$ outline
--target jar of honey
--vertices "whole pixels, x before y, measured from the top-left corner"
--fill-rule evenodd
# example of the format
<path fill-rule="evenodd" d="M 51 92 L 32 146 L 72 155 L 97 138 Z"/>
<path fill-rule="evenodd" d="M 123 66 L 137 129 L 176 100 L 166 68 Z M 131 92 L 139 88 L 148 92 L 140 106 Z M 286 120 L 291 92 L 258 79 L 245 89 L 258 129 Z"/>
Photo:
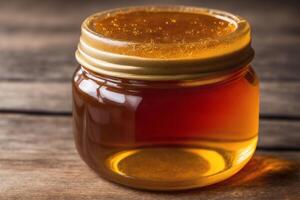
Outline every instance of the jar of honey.
<path fill-rule="evenodd" d="M 81 158 L 100 176 L 117 183 L 135 188 L 151 190 L 181 190 L 209 185 L 223 180 L 235 174 L 249 161 L 255 150 L 257 142 L 259 115 L 259 89 L 258 80 L 250 64 L 254 54 L 251 44 L 250 24 L 242 18 L 223 11 L 201 8 L 178 6 L 145 6 L 111 10 L 92 15 L 83 22 L 80 40 L 76 54 L 77 60 L 80 64 L 73 77 L 73 119 L 75 143 Z"/>

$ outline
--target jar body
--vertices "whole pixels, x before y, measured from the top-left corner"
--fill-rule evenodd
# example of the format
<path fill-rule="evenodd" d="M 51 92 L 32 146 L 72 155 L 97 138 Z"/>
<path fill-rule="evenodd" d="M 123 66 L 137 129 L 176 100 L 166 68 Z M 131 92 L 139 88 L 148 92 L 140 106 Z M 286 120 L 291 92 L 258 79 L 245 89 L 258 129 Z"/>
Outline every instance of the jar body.
<path fill-rule="evenodd" d="M 179 81 L 167 83 L 142 82 L 126 80 L 113 80 L 99 76 L 88 71 L 81 67 L 75 72 L 73 80 L 73 119 L 75 143 L 78 151 L 84 161 L 101 176 L 118 183 L 137 188 L 153 190 L 174 190 L 194 188 L 211 184 L 224 180 L 237 172 L 249 161 L 255 150 L 257 142 L 259 111 L 259 87 L 257 77 L 250 66 L 246 66 L 224 80 L 203 84 L 201 79 L 183 83 Z"/>

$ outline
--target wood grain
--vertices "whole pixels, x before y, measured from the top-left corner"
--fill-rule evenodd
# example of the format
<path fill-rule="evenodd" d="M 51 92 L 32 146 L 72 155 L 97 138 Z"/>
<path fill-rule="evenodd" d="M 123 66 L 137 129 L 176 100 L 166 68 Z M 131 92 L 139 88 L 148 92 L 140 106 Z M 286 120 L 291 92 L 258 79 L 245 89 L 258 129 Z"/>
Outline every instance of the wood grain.
<path fill-rule="evenodd" d="M 0 148 L 9 148 L 9 150 L 18 152 L 22 148 L 22 152 L 39 149 L 39 153 L 43 148 L 52 149 L 48 146 L 50 145 L 55 148 L 52 150 L 58 153 L 66 148 L 71 150 L 74 146 L 65 146 L 65 140 L 73 140 L 72 131 L 71 116 L 55 116 L 16 114 L 2 114 L 0 124 Z M 300 140 L 299 135 L 300 123 L 297 121 L 279 120 L 276 121 L 272 120 L 261 120 L 259 146 L 259 148 L 264 149 L 276 148 L 281 149 L 288 149 L 293 150 L 299 147 Z M 54 139 L 56 143 L 50 143 Z M 24 146 L 19 146 L 23 144 L 27 144 Z"/>
<path fill-rule="evenodd" d="M 208 199 L 219 200 L 228 199 L 237 200 L 241 199 L 258 200 L 276 200 L 289 199 L 296 200 L 299 196 L 299 165 L 296 160 L 299 160 L 299 153 L 285 153 L 273 152 L 265 153 L 257 152 L 257 154 L 244 169 L 227 181 L 208 187 L 196 190 L 182 192 L 166 193 L 158 193 L 132 190 L 106 181 L 100 178 L 87 168 L 83 162 L 78 158 L 77 154 L 66 156 L 66 159 L 60 160 L 55 157 L 49 158 L 39 154 L 31 154 L 17 160 L 0 160 L 5 164 L 1 167 L 0 176 L 1 180 L 0 185 L 0 198 L 5 200 L 18 199 L 39 199 L 37 200 L 52 199 L 65 200 L 70 199 L 74 200 L 85 199 L 118 200 L 122 199 L 139 200 L 163 200 L 167 199 L 182 200 L 191 200 Z M 18 155 L 19 158 L 25 155 Z"/>
<path fill-rule="evenodd" d="M 53 113 L 61 112 L 70 113 L 71 111 L 71 83 L 49 82 L 0 82 L 0 111 L 33 111 L 31 112 L 37 111 Z M 300 96 L 300 82 L 265 82 L 261 84 L 261 114 L 271 116 L 269 115 L 300 117 L 300 106 L 299 102 Z"/>
<path fill-rule="evenodd" d="M 299 183 L 300 177 L 299 166 L 300 152 L 265 152 L 259 151 L 248 165 L 238 174 L 226 181 L 215 185 L 200 189 L 183 192 L 169 193 L 164 193 L 146 192 L 129 189 L 106 181 L 100 178 L 91 171 L 80 159 L 73 144 L 70 121 L 70 117 L 58 117 L 15 115 L 2 115 L 0 123 L 0 199 L 90 199 L 145 199 L 149 200 L 156 199 L 216 199 L 238 199 L 242 198 L 249 199 L 296 199 L 299 195 Z"/>

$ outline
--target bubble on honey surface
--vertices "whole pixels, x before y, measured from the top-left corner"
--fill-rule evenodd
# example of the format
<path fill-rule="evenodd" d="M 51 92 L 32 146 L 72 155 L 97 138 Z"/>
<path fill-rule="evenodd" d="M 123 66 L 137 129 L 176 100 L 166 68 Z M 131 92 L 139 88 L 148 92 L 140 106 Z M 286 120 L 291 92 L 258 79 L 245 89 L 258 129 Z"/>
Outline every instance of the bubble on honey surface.
<path fill-rule="evenodd" d="M 219 44 L 219 38 L 227 35 L 235 31 L 236 27 L 235 24 L 208 14 L 200 13 L 174 11 L 154 10 L 130 10 L 128 11 L 120 11 L 113 14 L 109 13 L 104 16 L 95 16 L 89 23 L 88 27 L 102 37 L 114 41 L 126 42 L 127 44 L 126 48 L 124 46 L 119 46 L 119 49 L 113 49 L 111 48 L 115 43 L 110 46 L 105 46 L 104 49 L 123 54 L 134 55 L 146 57 L 181 57 L 180 55 L 187 57 L 193 56 L 196 51 L 210 47 Z"/>

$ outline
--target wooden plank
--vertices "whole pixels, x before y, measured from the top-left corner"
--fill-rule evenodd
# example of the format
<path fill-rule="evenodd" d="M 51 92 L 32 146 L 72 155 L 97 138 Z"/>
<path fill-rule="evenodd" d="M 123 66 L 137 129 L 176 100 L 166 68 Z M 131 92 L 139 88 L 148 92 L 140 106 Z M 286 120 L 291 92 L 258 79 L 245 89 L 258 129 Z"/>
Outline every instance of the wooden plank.
<path fill-rule="evenodd" d="M 63 30 L 62 28 L 69 27 L 73 27 L 78 25 L 78 21 L 90 14 L 105 9 L 109 9 L 119 7 L 139 5 L 148 4 L 146 5 L 161 3 L 161 0 L 152 0 L 150 3 L 149 0 L 133 0 L 125 2 L 115 1 L 108 1 L 99 3 L 97 0 L 92 0 L 88 2 L 81 0 L 73 0 L 71 5 L 59 0 L 45 0 L 42 2 L 34 0 L 24 0 L 22 1 L 14 0 L 8 1 L 0 1 L 0 23 L 7 26 L 0 28 L 3 30 L 16 31 L 17 27 L 25 29 L 34 27 L 37 31 L 52 28 Z M 276 35 L 288 32 L 289 33 L 295 34 L 297 33 L 292 33 L 294 29 L 288 29 L 287 26 L 294 28 L 299 27 L 297 22 L 298 10 L 300 6 L 298 0 L 286 0 L 284 4 L 280 1 L 266 0 L 263 2 L 259 1 L 261 0 L 241 1 L 230 0 L 224 1 L 213 0 L 200 2 L 196 0 L 166 0 L 162 3 L 167 4 L 170 3 L 176 4 L 207 7 L 226 10 L 243 16 L 250 20 L 252 24 L 258 27 L 259 32 L 266 32 L 270 33 L 270 27 L 278 30 L 277 32 L 271 33 Z M 11 17 L 15 17 L 13 23 L 11 21 Z M 21 15 L 16 15 L 21 11 L 23 11 Z M 273 12 L 266 12 L 266 10 L 270 10 Z M 277 20 L 273 20 L 275 15 Z M 10 29 L 5 28 L 10 26 Z"/>
<path fill-rule="evenodd" d="M 57 112 L 71 112 L 71 83 L 47 82 L 0 82 L 0 110 L 27 111 Z M 261 114 L 264 115 L 290 116 L 295 117 L 299 117 L 300 113 L 300 106 L 299 102 L 300 96 L 300 82 L 266 82 L 261 84 Z"/>
<path fill-rule="evenodd" d="M 34 80 L 45 81 L 50 80 L 65 81 L 70 80 L 74 70 L 78 65 L 75 59 L 74 54 L 79 37 L 79 30 L 72 33 L 43 33 L 43 35 L 16 33 L 18 34 L 7 34 L 5 37 L 0 35 L 0 48 L 1 52 L 0 59 L 0 79 L 5 80 Z M 300 38 L 296 37 L 295 39 L 280 37 L 276 39 L 266 37 L 262 37 L 255 41 L 256 57 L 252 64 L 262 80 L 294 80 L 298 82 L 300 70 L 297 58 L 300 47 Z M 49 39 L 45 40 L 43 39 L 49 36 Z"/>
<path fill-rule="evenodd" d="M 295 83 L 289 82 L 264 82 L 266 83 L 261 83 L 260 87 L 261 91 L 261 96 L 260 98 L 261 102 L 260 106 L 261 110 L 261 114 L 285 116 L 298 116 L 299 118 L 300 112 L 300 106 L 299 102 L 300 96 L 300 84 L 299 82 Z"/>
<path fill-rule="evenodd" d="M 80 28 L 80 24 L 83 19 L 90 14 L 100 10 L 123 6 L 136 5 L 148 3 L 148 1 L 134 1 L 119 3 L 113 1 L 109 1 L 100 4 L 96 1 L 72 1 L 72 6 L 66 6 L 62 1 L 53 1 L 47 0 L 42 2 L 25 0 L 21 2 L 13 0 L 8 2 L 1 2 L 0 11 L 0 22 L 1 26 L 0 37 L 0 79 L 5 80 L 33 80 L 46 81 L 50 80 L 63 81 L 70 80 L 74 69 L 77 64 L 74 57 L 74 54 L 79 37 Z M 298 3 L 292 0 L 288 0 L 283 4 L 274 1 L 267 3 L 264 1 L 238 1 L 215 1 L 199 2 L 194 0 L 192 1 L 177 2 L 185 4 L 223 9 L 245 16 L 252 23 L 254 36 L 253 35 L 254 46 L 256 50 L 256 57 L 253 65 L 260 76 L 262 80 L 289 80 L 300 81 L 299 75 L 300 71 L 298 61 L 298 53 L 300 50 L 300 39 L 298 35 L 300 29 L 300 25 L 297 20 L 300 16 Z M 154 0 L 150 3 L 162 3 L 158 0 Z M 271 8 L 272 12 L 265 12 Z M 21 11 L 22 15 L 18 15 Z M 14 19 L 12 24 L 11 19 Z"/>
<path fill-rule="evenodd" d="M 22 199 L 36 199 L 40 200 L 49 199 L 54 199 L 63 200 L 70 199 L 74 200 L 85 199 L 118 200 L 120 199 L 145 200 L 166 200 L 164 199 L 185 200 L 212 199 L 217 200 L 230 199 L 234 200 L 245 199 L 254 200 L 258 199 L 263 200 L 270 200 L 295 199 L 299 198 L 299 164 L 295 164 L 296 160 L 300 159 L 299 153 L 286 153 L 270 152 L 274 155 L 270 156 L 259 152 L 244 169 L 227 181 L 208 187 L 189 191 L 168 193 L 146 192 L 134 190 L 113 184 L 98 177 L 92 172 L 80 161 L 78 156 L 74 154 L 74 159 L 59 160 L 46 158 L 42 155 L 38 156 L 30 155 L 25 158 L 15 159 L 1 160 L 0 176 L 1 180 L 0 187 L 0 198 L 5 200 Z"/>
<path fill-rule="evenodd" d="M 299 132 L 300 128 L 300 120 L 293 121 L 287 120 L 275 120 L 261 119 L 260 122 L 259 136 L 259 140 L 258 147 L 262 149 L 279 149 L 277 150 L 290 149 L 299 150 L 300 138 Z"/>
<path fill-rule="evenodd" d="M 14 50 L 6 48 L 1 49 L 0 62 L 0 79 L 5 80 L 33 80 L 46 81 L 50 80 L 61 81 L 66 81 L 70 80 L 74 70 L 78 65 L 75 59 L 74 54 L 79 37 L 79 33 L 61 35 L 57 34 L 51 39 L 45 41 L 37 36 L 36 35 L 24 36 L 20 40 L 28 41 L 35 40 L 35 44 L 30 48 L 31 45 L 24 42 L 14 41 L 23 47 L 27 47 L 26 49 Z M 253 63 L 253 65 L 261 80 L 278 80 L 299 81 L 300 70 L 297 58 L 300 48 L 300 39 L 299 37 L 295 40 L 290 40 L 284 43 L 274 42 L 265 38 L 264 42 L 257 42 L 255 49 L 256 49 L 256 57 Z M 6 41 L 13 40 L 13 38 L 5 37 L 0 36 L 1 40 L 0 41 Z M 19 33 L 14 37 L 19 38 Z M 69 38 L 66 40 L 63 38 Z M 278 39 L 280 42 L 281 38 Z"/>
<path fill-rule="evenodd" d="M 65 143 L 65 140 L 72 140 L 72 133 L 71 116 L 48 116 L 8 114 L 2 114 L 0 124 L 1 129 L 0 142 L 1 149 L 6 148 L 6 150 L 19 152 L 22 148 L 22 152 L 38 151 L 42 154 L 45 149 L 50 149 L 50 147 L 56 147 L 51 150 L 51 152 L 61 154 L 60 150 L 64 151 L 67 149 L 69 150 L 73 148 L 73 144 Z M 298 131 L 300 128 L 300 124 L 297 122 L 281 120 L 276 122 L 268 120 L 261 120 L 260 138 L 259 143 L 259 148 L 291 148 L 289 149 L 297 148 L 300 141 Z M 25 146 L 20 147 L 21 143 Z M 52 142 L 54 138 L 56 142 Z M 16 146 L 20 146 L 19 148 L 15 148 Z M 61 155 L 65 157 L 65 154 Z"/>
<path fill-rule="evenodd" d="M 0 110 L 15 110 L 34 111 L 38 111 L 61 112 L 71 112 L 71 84 L 67 83 L 58 83 L 22 82 L 0 82 Z"/>
<path fill-rule="evenodd" d="M 39 151 L 39 153 L 44 153 L 42 151 L 52 149 L 49 147 L 54 147 L 51 151 L 58 154 L 62 153 L 61 156 L 66 156 L 60 150 L 64 151 L 67 149 L 69 150 L 73 148 L 73 144 L 65 143 L 65 141 L 73 139 L 72 132 L 71 116 L 48 116 L 8 114 L 2 114 L 0 124 L 0 145 L 2 148 L 8 148 L 7 150 L 18 152 L 22 148 L 22 152 L 33 151 Z M 259 143 L 258 147 L 261 149 L 289 149 L 291 150 L 299 148 L 300 138 L 299 134 L 300 126 L 299 121 L 291 121 L 281 120 L 275 121 L 262 119 L 260 124 Z M 18 149 L 14 147 L 19 146 Z M 25 146 L 20 146 L 22 144 Z"/>
<path fill-rule="evenodd" d="M 297 199 L 300 194 L 298 189 L 300 185 L 300 173 L 299 169 L 300 152 L 270 152 L 257 151 L 256 155 L 244 169 L 236 175 L 224 182 L 215 185 L 200 189 L 182 192 L 165 193 L 147 192 L 129 189 L 106 181 L 100 178 L 90 170 L 80 159 L 73 144 L 70 122 L 70 117 L 57 117 L 14 115 L 2 115 L 0 125 L 0 199 L 37 199 L 41 200 L 46 199 L 70 199 L 74 200 L 85 199 L 131 199 L 136 200 L 140 199 L 151 200 L 178 199 L 185 200 L 212 199 L 216 200 L 230 199 L 237 200 L 242 198 L 252 200 L 260 199 L 264 200 L 275 199 Z"/>

